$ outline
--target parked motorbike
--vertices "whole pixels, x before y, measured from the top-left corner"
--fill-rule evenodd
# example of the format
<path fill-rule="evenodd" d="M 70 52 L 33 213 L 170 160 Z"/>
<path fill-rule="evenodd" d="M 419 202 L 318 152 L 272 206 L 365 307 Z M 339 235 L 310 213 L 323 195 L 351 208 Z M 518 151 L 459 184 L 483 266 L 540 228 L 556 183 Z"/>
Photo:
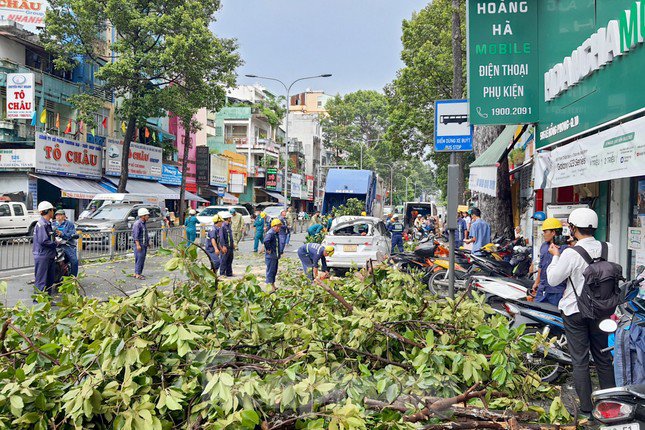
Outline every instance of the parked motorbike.
<path fill-rule="evenodd" d="M 615 355 L 615 368 L 622 373 L 617 375 L 617 379 L 624 381 L 627 385 L 614 388 L 594 391 L 592 395 L 592 401 L 594 406 L 593 417 L 609 427 L 602 427 L 607 430 L 640 430 L 645 423 L 645 384 L 641 383 L 637 384 L 627 375 L 634 375 L 633 371 L 643 369 L 632 369 L 631 360 L 625 360 L 625 354 L 633 354 L 628 343 L 635 329 L 645 326 L 645 299 L 637 297 L 640 284 L 644 282 L 642 278 L 627 283 L 623 289 L 624 304 L 619 307 L 622 314 L 617 323 L 613 318 L 601 322 L 600 328 L 609 333 L 619 333 L 624 330 L 623 335 L 615 336 L 615 342 L 613 349 L 622 353 Z M 637 360 L 634 366 L 640 366 Z M 630 367 L 628 373 L 626 366 Z"/>
<path fill-rule="evenodd" d="M 70 275 L 71 269 L 71 265 L 64 248 L 67 246 L 68 241 L 62 239 L 58 241 L 58 245 L 59 245 L 56 249 L 55 264 L 54 287 L 54 291 L 50 292 L 53 294 L 58 286 L 62 283 L 63 278 Z M 76 240 L 80 237 L 77 235 L 73 235 L 71 240 Z"/>

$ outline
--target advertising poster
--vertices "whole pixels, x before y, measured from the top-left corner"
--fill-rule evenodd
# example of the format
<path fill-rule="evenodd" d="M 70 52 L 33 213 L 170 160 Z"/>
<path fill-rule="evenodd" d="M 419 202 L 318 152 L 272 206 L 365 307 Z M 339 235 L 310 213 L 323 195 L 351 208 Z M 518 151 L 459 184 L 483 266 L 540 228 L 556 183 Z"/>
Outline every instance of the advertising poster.
<path fill-rule="evenodd" d="M 130 149 L 128 167 L 129 165 L 128 176 L 131 178 L 157 180 L 162 177 L 162 148 L 132 142 L 130 145 Z M 109 176 L 120 176 L 123 145 L 122 142 L 114 139 L 106 139 L 106 147 L 105 174 Z"/>
<path fill-rule="evenodd" d="M 44 133 L 36 133 L 35 140 L 36 157 L 35 164 L 35 170 L 42 173 L 53 174 L 59 176 L 66 176 L 93 179 L 100 179 L 102 176 L 102 147 L 99 145 L 77 141 L 61 137 L 49 135 Z"/>
<path fill-rule="evenodd" d="M 223 188 L 225 191 L 227 188 L 227 179 L 229 168 L 229 162 L 227 158 L 216 156 L 218 155 L 210 154 L 210 174 L 209 185 Z"/>
<path fill-rule="evenodd" d="M 0 2 L 0 20 L 13 21 L 19 23 L 27 30 L 35 33 L 40 29 L 45 27 L 44 21 L 47 4 L 46 0 L 5 0 Z"/>
<path fill-rule="evenodd" d="M 0 169 L 10 169 L 35 168 L 35 150 L 31 149 L 0 149 Z"/>
<path fill-rule="evenodd" d="M 6 117 L 10 119 L 32 119 L 35 107 L 34 96 L 34 73 L 8 73 L 6 80 Z"/>
<path fill-rule="evenodd" d="M 266 172 L 265 189 L 273 191 L 277 189 L 277 169 L 273 168 L 268 168 L 267 167 Z"/>

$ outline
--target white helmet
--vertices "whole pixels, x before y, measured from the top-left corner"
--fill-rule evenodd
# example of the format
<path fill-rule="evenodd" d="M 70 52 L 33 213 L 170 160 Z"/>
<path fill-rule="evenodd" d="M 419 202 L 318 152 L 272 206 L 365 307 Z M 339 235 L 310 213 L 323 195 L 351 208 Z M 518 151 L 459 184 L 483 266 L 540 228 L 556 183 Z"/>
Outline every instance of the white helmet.
<path fill-rule="evenodd" d="M 232 216 L 230 212 L 228 211 L 221 211 L 217 214 L 223 219 L 230 219 Z"/>
<path fill-rule="evenodd" d="M 598 227 L 598 217 L 595 211 L 591 209 L 587 208 L 578 208 L 571 212 L 568 218 L 568 223 L 575 226 L 579 228 L 594 228 L 594 229 Z"/>
<path fill-rule="evenodd" d="M 48 210 L 54 209 L 54 207 L 50 202 L 46 201 L 43 201 L 39 203 L 37 208 L 39 212 L 50 211 Z"/>
<path fill-rule="evenodd" d="M 138 210 L 137 215 L 140 217 L 150 214 L 148 210 L 145 208 L 141 208 L 139 209 Z"/>

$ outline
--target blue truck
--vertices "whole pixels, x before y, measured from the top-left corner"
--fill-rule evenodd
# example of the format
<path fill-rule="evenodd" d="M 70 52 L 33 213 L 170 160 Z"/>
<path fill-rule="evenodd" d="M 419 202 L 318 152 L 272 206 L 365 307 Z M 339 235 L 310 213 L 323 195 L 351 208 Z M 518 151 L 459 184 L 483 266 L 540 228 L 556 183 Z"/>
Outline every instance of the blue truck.
<path fill-rule="evenodd" d="M 368 170 L 338 169 L 330 169 L 327 175 L 325 187 L 325 192 L 323 200 L 322 213 L 326 214 L 330 213 L 333 209 L 346 203 L 348 199 L 354 198 L 365 202 L 365 211 L 369 216 L 382 217 L 384 197 L 383 190 L 383 182 L 374 171 Z"/>

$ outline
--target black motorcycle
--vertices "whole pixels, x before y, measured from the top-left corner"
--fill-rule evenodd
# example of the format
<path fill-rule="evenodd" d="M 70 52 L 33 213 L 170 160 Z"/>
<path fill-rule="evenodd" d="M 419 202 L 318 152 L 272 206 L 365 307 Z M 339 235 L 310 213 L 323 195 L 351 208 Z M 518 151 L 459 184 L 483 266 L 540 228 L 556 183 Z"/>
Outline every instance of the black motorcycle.
<path fill-rule="evenodd" d="M 65 247 L 69 245 L 67 245 L 68 241 L 62 239 L 59 243 L 56 249 L 55 264 L 55 271 L 53 289 L 52 294 L 56 292 L 57 287 L 62 283 L 64 277 L 70 276 L 71 270 L 71 265 L 66 253 L 65 252 Z M 77 235 L 73 235 L 70 240 L 77 240 L 79 236 Z"/>

